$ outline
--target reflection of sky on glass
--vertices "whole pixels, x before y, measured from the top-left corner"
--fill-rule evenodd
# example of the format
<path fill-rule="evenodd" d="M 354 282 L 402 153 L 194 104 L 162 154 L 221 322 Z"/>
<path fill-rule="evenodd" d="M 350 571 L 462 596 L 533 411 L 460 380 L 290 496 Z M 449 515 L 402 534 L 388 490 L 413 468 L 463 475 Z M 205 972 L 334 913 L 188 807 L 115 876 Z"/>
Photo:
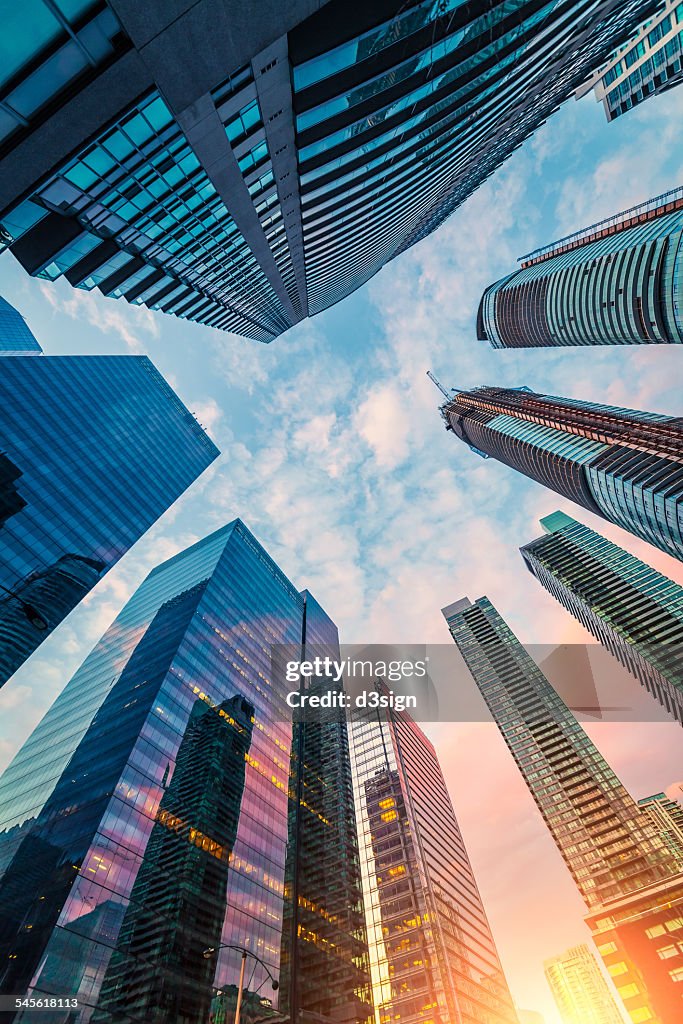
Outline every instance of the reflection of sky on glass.
<path fill-rule="evenodd" d="M 585 641 L 589 638 L 524 569 L 517 547 L 539 535 L 539 518 L 561 507 L 682 583 L 681 565 L 491 460 L 482 461 L 445 433 L 436 410 L 440 397 L 424 374 L 430 366 L 448 387 L 495 383 L 679 415 L 683 352 L 675 347 L 496 352 L 475 339 L 474 318 L 482 288 L 514 269 L 518 255 L 683 182 L 683 161 L 678 140 L 683 91 L 674 89 L 608 125 L 592 96 L 567 104 L 434 235 L 384 269 L 368 287 L 267 347 L 74 290 L 29 279 L 8 255 L 0 259 L 0 291 L 19 308 L 46 352 L 146 351 L 209 430 L 224 456 L 122 561 L 0 694 L 0 757 L 6 762 L 152 565 L 240 514 L 288 575 L 310 588 L 338 623 L 343 643 L 450 643 L 440 608 L 462 597 L 488 595 L 523 641 L 540 643 Z M 521 1007 L 542 1010 L 547 1024 L 558 1022 L 542 973 L 542 959 L 586 938 L 578 896 L 493 725 L 431 726 L 513 993 Z M 680 729 L 666 724 L 598 723 L 587 730 L 635 797 L 661 790 L 680 777 Z"/>

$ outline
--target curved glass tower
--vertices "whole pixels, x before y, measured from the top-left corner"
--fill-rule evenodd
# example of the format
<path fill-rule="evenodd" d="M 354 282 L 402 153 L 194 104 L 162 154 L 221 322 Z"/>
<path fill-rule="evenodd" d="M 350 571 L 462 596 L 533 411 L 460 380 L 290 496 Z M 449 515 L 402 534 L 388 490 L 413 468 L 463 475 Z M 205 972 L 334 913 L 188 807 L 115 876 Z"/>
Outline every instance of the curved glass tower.
<path fill-rule="evenodd" d="M 39 0 L 16 8 L 3 28 L 11 50 L 0 73 L 0 237 L 29 273 L 52 280 L 64 275 L 71 284 L 267 342 L 352 292 L 397 255 L 431 232 L 511 154 L 657 6 L 657 0 L 382 0 L 351 4 L 345 0 L 241 3 L 236 0 L 180 0 L 144 16 L 132 0 L 87 0 L 66 5 Z"/>
<path fill-rule="evenodd" d="M 477 333 L 479 340 L 488 340 L 494 348 L 683 343 L 683 312 L 678 297 L 683 284 L 683 189 L 678 189 L 589 227 L 524 257 L 518 270 L 490 286 L 481 299 L 477 317 Z"/>
<path fill-rule="evenodd" d="M 527 388 L 515 389 L 483 386 L 469 391 L 454 390 L 440 409 L 447 428 L 479 454 L 497 459 L 679 559 L 683 559 L 683 419 L 536 393 Z"/>

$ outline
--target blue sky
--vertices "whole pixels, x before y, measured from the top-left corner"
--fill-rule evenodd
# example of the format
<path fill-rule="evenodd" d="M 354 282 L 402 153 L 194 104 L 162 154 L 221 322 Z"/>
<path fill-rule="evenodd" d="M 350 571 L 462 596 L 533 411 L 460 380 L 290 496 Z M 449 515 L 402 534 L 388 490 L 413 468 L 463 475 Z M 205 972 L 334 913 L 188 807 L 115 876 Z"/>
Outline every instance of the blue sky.
<path fill-rule="evenodd" d="M 219 444 L 223 457 L 134 548 L 6 686 L 0 698 L 0 769 L 5 764 L 151 567 L 239 514 L 299 588 L 309 587 L 338 623 L 344 642 L 450 642 L 439 608 L 461 597 L 487 594 L 523 640 L 544 643 L 581 640 L 585 634 L 524 570 L 517 548 L 539 534 L 538 518 L 561 506 L 683 583 L 681 565 L 491 460 L 483 461 L 446 433 L 437 411 L 439 395 L 424 374 L 430 366 L 447 386 L 528 385 L 535 390 L 681 415 L 683 349 L 666 347 L 496 352 L 475 338 L 474 317 L 483 287 L 514 268 L 518 255 L 683 182 L 683 151 L 679 139 L 683 90 L 672 90 L 608 125 L 592 96 L 569 102 L 436 233 L 390 265 L 354 296 L 267 346 L 72 289 L 29 279 L 8 254 L 0 258 L 0 293 L 21 310 L 48 354 L 146 352 Z M 586 937 L 575 891 L 493 726 L 472 724 L 432 729 L 511 985 L 519 1006 L 542 1011 L 548 1024 L 558 1020 L 543 981 L 541 960 Z M 665 788 L 680 778 L 680 732 L 674 725 L 625 726 L 592 726 L 593 737 L 635 796 Z M 558 909 L 546 922 L 548 905 Z"/>

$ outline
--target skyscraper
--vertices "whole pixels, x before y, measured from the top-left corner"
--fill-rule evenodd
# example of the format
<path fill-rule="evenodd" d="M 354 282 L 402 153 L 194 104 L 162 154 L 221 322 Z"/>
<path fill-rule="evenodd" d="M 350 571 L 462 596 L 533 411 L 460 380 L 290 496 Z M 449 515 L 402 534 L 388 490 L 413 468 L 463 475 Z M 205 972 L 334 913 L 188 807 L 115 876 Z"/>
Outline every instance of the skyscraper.
<path fill-rule="evenodd" d="M 210 1002 L 215 962 L 203 952 L 220 946 L 231 855 L 236 836 L 245 781 L 245 758 L 251 742 L 253 707 L 243 698 L 235 695 L 214 708 L 196 700 L 177 754 L 174 773 L 160 801 L 158 811 L 102 983 L 97 1009 L 91 1019 L 104 1022 L 128 1016 L 142 1020 L 206 1020 Z"/>
<path fill-rule="evenodd" d="M 656 0 L 600 0 L 588 6 L 575 0 L 462 3 L 458 0 L 379 0 L 351 5 L 344 1 L 242 4 L 215 0 L 183 0 L 143 18 L 133 0 L 90 0 L 66 11 L 45 0 L 36 0 L 30 11 L 19 4 L 4 31 L 13 44 L 0 83 L 0 222 L 4 241 L 28 272 L 51 280 L 64 275 L 71 284 L 266 341 L 347 296 L 393 258 L 432 231 L 506 159 L 656 6 Z"/>
<path fill-rule="evenodd" d="M 407 713 L 387 708 L 352 722 L 352 757 L 375 1005 L 381 1021 L 405 1024 L 428 1021 L 444 1024 L 517 1024 L 516 1015 L 459 828 L 433 745 Z"/>
<path fill-rule="evenodd" d="M 540 520 L 545 534 L 520 549 L 527 568 L 552 595 L 588 629 L 642 684 L 667 711 L 683 724 L 683 588 L 623 549 L 562 512 L 556 512 Z"/>
<path fill-rule="evenodd" d="M 290 774 L 287 857 L 285 867 L 285 899 L 281 953 L 283 991 L 279 1008 L 297 1020 L 301 1011 L 313 1011 L 337 1022 L 364 1021 L 372 1014 L 369 963 L 347 725 L 344 710 L 335 708 L 309 714 L 294 711 Z M 340 657 L 337 629 L 310 593 L 305 591 L 305 657 L 325 656 Z M 342 684 L 322 675 L 308 680 L 307 690 L 311 695 L 343 690 Z"/>
<path fill-rule="evenodd" d="M 564 1024 L 623 1024 L 623 1020 L 594 956 L 587 945 L 582 944 L 569 949 L 561 955 L 548 960 L 544 965 L 545 975 Z"/>
<path fill-rule="evenodd" d="M 659 9 L 639 27 L 627 41 L 613 52 L 607 61 L 576 91 L 577 99 L 593 89 L 597 101 L 602 101 L 608 123 L 651 96 L 669 89 L 683 81 L 682 65 L 683 55 L 683 13 L 677 0 L 664 0 Z"/>
<path fill-rule="evenodd" d="M 1 686 L 99 580 L 220 453 L 146 356 L 14 356 L 0 359 L 0 621 L 0 682 Z"/>
<path fill-rule="evenodd" d="M 29 328 L 23 316 L 0 295 L 0 356 L 35 353 L 41 353 L 41 347 Z"/>
<path fill-rule="evenodd" d="M 658 830 L 664 842 L 675 856 L 678 861 L 681 871 L 683 871 L 683 807 L 678 801 L 670 799 L 665 793 L 658 793 L 638 800 L 639 805 L 650 817 L 653 823 Z"/>
<path fill-rule="evenodd" d="M 491 456 L 679 559 L 683 559 L 683 418 L 673 417 L 534 393 L 528 388 L 481 387 L 468 391 L 454 389 L 440 409 L 447 428 L 480 455 Z"/>
<path fill-rule="evenodd" d="M 11 837 L 0 883 L 0 992 L 74 996 L 80 1004 L 69 1023 L 129 1021 L 190 1024 L 207 1019 L 214 985 L 224 990 L 238 983 L 241 945 L 259 957 L 246 979 L 246 1001 L 257 1002 L 270 975 L 279 976 L 283 942 L 291 965 L 316 945 L 316 970 L 325 983 L 314 992 L 302 986 L 298 1007 L 316 1012 L 345 1009 L 335 1020 L 361 1022 L 370 1017 L 369 984 L 363 965 L 367 952 L 362 923 L 333 913 L 346 896 L 351 909 L 360 884 L 357 849 L 336 843 L 339 832 L 356 832 L 351 798 L 326 796 L 348 769 L 348 747 L 306 746 L 306 765 L 300 759 L 292 782 L 290 756 L 299 746 L 285 697 L 291 687 L 278 670 L 278 645 L 306 646 L 308 611 L 313 630 L 336 642 L 336 628 L 308 593 L 299 594 L 241 522 L 235 521 L 152 570 L 35 729 L 0 780 L 0 828 Z M 297 928 L 291 949 L 285 932 L 286 870 L 291 803 L 299 797 L 331 841 L 323 856 L 328 879 L 314 875 L 305 846 L 297 866 L 299 906 L 311 908 L 320 924 Z"/>
<path fill-rule="evenodd" d="M 683 313 L 677 300 L 683 244 L 680 233 L 683 226 L 683 189 L 678 188 L 563 238 L 522 258 L 521 268 L 487 288 L 482 297 L 477 316 L 477 333 L 479 340 L 488 340 L 494 348 L 600 345 L 683 343 Z"/>
<path fill-rule="evenodd" d="M 473 603 L 465 598 L 443 609 L 451 634 L 512 755 L 589 911 L 586 919 L 600 953 L 633 1022 L 677 1024 L 683 1005 L 679 974 L 683 974 L 683 946 L 679 948 L 675 936 L 683 927 L 683 873 L 647 814 L 633 800 L 580 725 L 488 599 L 484 596 Z"/>

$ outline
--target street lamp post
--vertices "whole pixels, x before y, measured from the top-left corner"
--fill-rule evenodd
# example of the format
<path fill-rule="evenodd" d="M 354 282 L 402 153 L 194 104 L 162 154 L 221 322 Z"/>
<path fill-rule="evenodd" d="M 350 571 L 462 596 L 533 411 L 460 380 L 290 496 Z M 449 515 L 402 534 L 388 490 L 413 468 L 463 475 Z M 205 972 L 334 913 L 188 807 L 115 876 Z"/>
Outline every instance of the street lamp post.
<path fill-rule="evenodd" d="M 245 968 L 247 957 L 246 951 L 242 951 L 238 989 L 235 1012 L 234 1024 L 239 1024 L 244 981 Z"/>
<path fill-rule="evenodd" d="M 273 992 L 279 988 L 279 983 L 273 976 L 270 970 L 261 958 L 251 951 L 239 945 L 225 943 L 217 947 L 209 947 L 203 951 L 203 957 L 208 960 L 219 950 L 223 948 L 228 948 L 241 952 L 241 962 L 234 1021 L 234 1024 L 240 1024 L 240 1016 L 244 985 L 244 979 L 246 963 L 247 958 L 250 957 L 262 966 L 270 979 Z"/>

